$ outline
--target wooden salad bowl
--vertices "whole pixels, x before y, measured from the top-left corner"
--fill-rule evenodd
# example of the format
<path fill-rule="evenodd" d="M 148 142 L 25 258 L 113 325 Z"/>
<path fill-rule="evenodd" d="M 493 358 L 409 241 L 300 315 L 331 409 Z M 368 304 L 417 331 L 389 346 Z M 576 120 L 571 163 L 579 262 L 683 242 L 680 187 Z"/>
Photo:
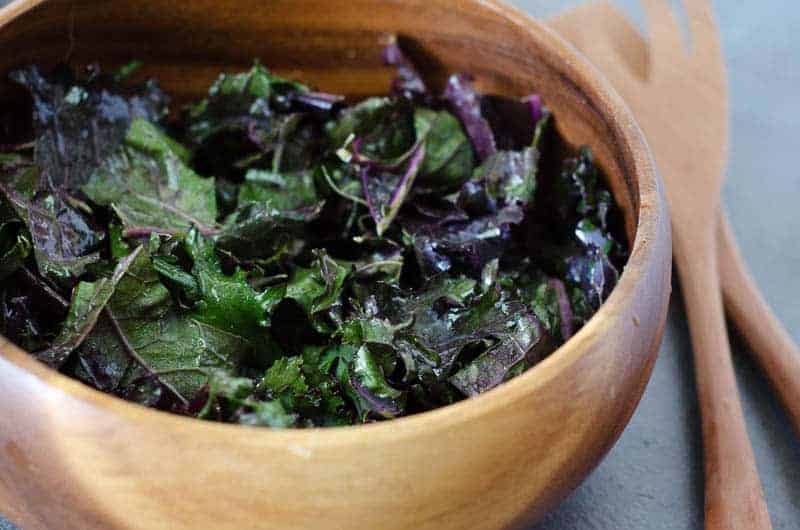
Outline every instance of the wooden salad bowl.
<path fill-rule="evenodd" d="M 100 0 L 18 1 L 0 11 L 0 72 L 30 62 L 50 64 L 67 59 L 76 66 L 96 61 L 109 68 L 138 58 L 177 100 L 199 96 L 220 72 L 248 68 L 255 57 L 280 73 L 297 77 L 324 90 L 361 96 L 386 92 L 393 72 L 381 64 L 380 52 L 389 34 L 398 33 L 435 87 L 450 71 L 474 73 L 480 90 L 519 96 L 539 92 L 556 116 L 557 128 L 570 145 L 592 145 L 624 214 L 632 254 L 617 288 L 593 319 L 561 348 L 535 368 L 483 395 L 437 410 L 392 421 L 354 427 L 277 431 L 211 423 L 146 409 L 100 393 L 43 366 L 0 337 L 0 510 L 24 530 L 120 530 L 124 529 L 227 530 L 271 529 L 280 530 L 444 530 L 521 528 L 545 514 L 578 485 L 609 450 L 631 417 L 648 380 L 662 336 L 670 290 L 671 246 L 667 209 L 648 149 L 630 113 L 605 80 L 552 30 L 495 0 L 238 0 L 108 2 Z M 20 92 L 5 83 L 0 90 L 0 109 L 13 109 Z"/>

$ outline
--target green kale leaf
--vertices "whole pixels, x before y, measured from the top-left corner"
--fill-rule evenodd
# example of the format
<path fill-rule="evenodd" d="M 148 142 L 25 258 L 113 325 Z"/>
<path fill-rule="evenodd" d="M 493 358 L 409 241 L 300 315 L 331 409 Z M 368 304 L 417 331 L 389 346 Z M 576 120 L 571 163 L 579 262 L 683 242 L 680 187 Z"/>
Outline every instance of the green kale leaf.
<path fill-rule="evenodd" d="M 452 114 L 446 111 L 435 111 L 421 107 L 415 110 L 414 116 L 417 138 L 424 137 L 425 147 L 425 157 L 420 170 L 419 180 L 421 185 L 429 189 L 447 191 L 457 189 L 467 180 L 471 177 L 475 164 L 475 157 L 469 140 L 464 132 L 460 123 Z"/>
<path fill-rule="evenodd" d="M 316 219 L 321 213 L 322 203 L 291 210 L 280 210 L 274 207 L 268 202 L 251 202 L 241 207 L 229 218 L 217 239 L 218 248 L 242 261 L 251 262 L 271 263 L 279 261 L 284 257 L 296 253 L 303 245 L 303 237 L 308 224 Z"/>
<path fill-rule="evenodd" d="M 214 180 L 200 177 L 186 165 L 187 151 L 168 137 L 154 125 L 146 121 L 136 119 L 125 137 L 126 146 L 111 153 L 102 166 L 94 172 L 82 190 L 95 204 L 111 207 L 122 222 L 126 236 L 142 236 L 153 232 L 170 233 L 187 231 L 194 225 L 205 234 L 214 233 L 217 212 Z"/>
<path fill-rule="evenodd" d="M 313 177 L 309 172 L 304 172 L 285 174 L 264 170 L 251 169 L 246 174 L 245 181 L 239 189 L 238 202 L 241 205 L 252 202 L 266 204 L 273 208 L 283 211 L 292 210 L 315 205 L 319 202 Z"/>
<path fill-rule="evenodd" d="M 102 278 L 95 282 L 80 282 L 73 291 L 69 312 L 60 333 L 47 350 L 35 354 L 38 359 L 51 367 L 60 368 L 76 348 L 80 346 L 93 329 L 101 313 L 115 292 L 117 285 L 128 272 L 132 264 L 143 248 L 139 248 L 119 262 L 111 278 Z"/>
<path fill-rule="evenodd" d="M 187 108 L 187 117 L 189 138 L 193 144 L 200 145 L 221 132 L 256 131 L 262 134 L 266 131 L 278 132 L 272 125 L 271 99 L 295 91 L 308 91 L 302 84 L 284 79 L 271 73 L 260 64 L 255 64 L 248 72 L 220 75 L 209 90 L 207 98 Z"/>
<path fill-rule="evenodd" d="M 249 341 L 238 335 L 205 323 L 173 306 L 171 294 L 161 282 L 148 252 L 142 251 L 134 259 L 127 273 L 121 278 L 113 295 L 108 302 L 109 314 L 101 318 L 80 349 L 76 376 L 108 391 L 120 391 L 147 378 L 154 378 L 186 405 L 207 383 L 209 369 L 217 368 L 229 370 L 239 366 L 243 359 L 251 355 L 254 347 Z"/>

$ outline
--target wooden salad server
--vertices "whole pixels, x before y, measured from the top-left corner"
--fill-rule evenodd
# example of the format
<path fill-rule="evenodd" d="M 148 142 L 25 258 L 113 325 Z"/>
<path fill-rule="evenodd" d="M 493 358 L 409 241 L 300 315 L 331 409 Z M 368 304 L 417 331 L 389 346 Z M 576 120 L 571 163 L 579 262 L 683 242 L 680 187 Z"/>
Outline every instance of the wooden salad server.
<path fill-rule="evenodd" d="M 726 216 L 721 209 L 717 237 L 718 264 L 724 303 L 728 315 L 748 344 L 754 359 L 767 377 L 788 414 L 796 432 L 800 435 L 800 349 L 768 305 L 753 279 L 742 257 Z M 551 20 L 551 26 L 568 38 L 601 69 L 624 96 L 628 77 L 633 76 L 644 81 L 648 74 L 648 45 L 644 38 L 620 11 L 606 2 L 596 2 L 561 14 Z M 716 153 L 724 159 L 726 151 L 726 134 L 718 137 L 697 137 L 695 141 L 704 142 L 706 153 Z M 664 154 L 656 152 L 661 168 L 669 168 L 670 161 Z M 642 123 L 648 137 L 653 133 Z"/>
<path fill-rule="evenodd" d="M 726 77 L 717 29 L 707 0 L 685 0 L 693 47 L 692 53 L 686 51 L 678 24 L 667 0 L 644 0 L 649 23 L 651 50 L 648 54 L 637 32 L 618 14 L 609 4 L 597 4 L 569 16 L 555 18 L 553 27 L 575 43 L 610 79 L 629 104 L 648 138 L 665 183 L 672 214 L 675 261 L 680 275 L 695 355 L 695 373 L 701 412 L 705 463 L 705 519 L 707 529 L 767 530 L 771 525 L 744 420 L 735 379 L 724 316 L 718 255 L 718 229 L 720 225 L 720 193 L 727 150 L 728 120 Z M 637 36 L 640 52 L 625 53 L 636 46 Z"/>
<path fill-rule="evenodd" d="M 729 316 L 748 344 L 756 361 L 769 380 L 772 387 L 778 395 L 783 406 L 788 413 L 796 433 L 800 435 L 800 349 L 768 305 L 751 275 L 741 255 L 732 230 L 724 213 L 721 213 L 718 231 L 718 262 L 725 306 Z"/>

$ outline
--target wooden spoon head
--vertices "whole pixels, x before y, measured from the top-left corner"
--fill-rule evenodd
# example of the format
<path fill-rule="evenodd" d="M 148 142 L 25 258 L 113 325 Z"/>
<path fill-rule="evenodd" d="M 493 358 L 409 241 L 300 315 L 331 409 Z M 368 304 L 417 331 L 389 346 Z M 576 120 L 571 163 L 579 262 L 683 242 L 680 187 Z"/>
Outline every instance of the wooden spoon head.
<path fill-rule="evenodd" d="M 675 256 L 682 282 L 695 353 L 695 370 L 702 421 L 706 478 L 706 528 L 770 529 L 771 524 L 737 396 L 717 279 L 715 238 L 718 211 L 717 206 L 727 139 L 727 94 L 717 32 L 706 0 L 685 0 L 693 41 L 693 53 L 685 52 L 673 14 L 665 0 L 649 0 L 645 2 L 651 24 L 652 52 L 645 70 L 635 61 L 625 66 L 619 58 L 627 53 L 635 59 L 647 45 L 642 38 L 632 37 L 625 18 L 607 5 L 596 6 L 593 13 L 584 12 L 560 18 L 554 22 L 565 35 L 572 35 L 577 45 L 601 67 L 630 103 L 649 137 L 667 184 L 672 206 L 675 231 Z M 583 24 L 578 16 L 601 20 L 604 24 Z M 748 307 L 759 297 L 747 298 Z M 601 33 L 615 26 L 618 31 Z M 792 364 L 784 365 L 791 372 Z"/>
<path fill-rule="evenodd" d="M 728 103 L 726 73 L 720 47 L 719 34 L 707 0 L 684 0 L 692 40 L 691 51 L 687 50 L 679 26 L 667 0 L 644 0 L 650 27 L 650 46 L 621 12 L 606 1 L 589 5 L 560 15 L 551 20 L 551 25 L 577 47 L 604 73 L 630 106 L 651 145 L 661 174 L 665 181 L 674 223 L 683 223 L 691 230 L 716 214 L 727 155 L 728 135 Z"/>

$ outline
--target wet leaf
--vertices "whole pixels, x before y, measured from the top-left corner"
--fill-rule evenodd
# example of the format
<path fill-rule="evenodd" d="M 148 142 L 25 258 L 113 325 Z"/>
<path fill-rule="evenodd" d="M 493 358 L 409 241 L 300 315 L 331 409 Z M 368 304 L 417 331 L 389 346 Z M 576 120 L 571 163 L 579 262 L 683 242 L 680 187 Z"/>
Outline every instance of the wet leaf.
<path fill-rule="evenodd" d="M 362 161 L 369 161 L 381 167 L 395 167 L 409 157 L 409 153 L 415 146 L 417 138 L 414 120 L 414 111 L 410 103 L 386 98 L 371 98 L 343 112 L 338 121 L 331 126 L 328 132 L 331 144 L 337 148 L 348 148 L 348 142 L 357 141 L 358 153 Z M 346 153 L 347 163 L 353 153 Z"/>
<path fill-rule="evenodd" d="M 470 396 L 474 396 L 494 388 L 507 379 L 517 366 L 527 360 L 531 364 L 540 360 L 534 353 L 536 344 L 542 339 L 542 333 L 539 322 L 533 315 L 517 314 L 510 319 L 503 333 L 497 333 L 498 343 L 482 354 L 451 377 L 450 382 L 464 394 Z"/>
<path fill-rule="evenodd" d="M 280 210 L 293 210 L 305 207 L 314 206 L 319 202 L 313 178 L 310 173 L 306 172 L 283 174 L 265 170 L 251 170 L 246 174 L 245 181 L 239 189 L 238 203 L 242 205 L 253 202 L 266 204 L 273 208 Z"/>
<path fill-rule="evenodd" d="M 187 108 L 188 138 L 196 145 L 202 144 L 221 132 L 260 135 L 275 133 L 272 106 L 272 99 L 290 92 L 307 90 L 302 84 L 290 81 L 271 74 L 267 69 L 259 64 L 255 64 L 249 71 L 235 74 L 221 74 L 209 90 L 207 98 Z"/>
<path fill-rule="evenodd" d="M 69 312 L 60 333 L 48 349 L 35 354 L 38 359 L 51 367 L 60 368 L 68 358 L 83 342 L 93 329 L 101 313 L 113 295 L 119 282 L 128 272 L 131 265 L 143 248 L 139 248 L 118 263 L 111 278 L 102 278 L 94 282 L 80 282 L 73 291 Z"/>
<path fill-rule="evenodd" d="M 147 253 L 142 251 L 132 263 L 127 274 L 122 277 L 108 305 L 120 331 L 109 318 L 101 318 L 82 346 L 79 355 L 81 361 L 78 376 L 91 381 L 105 381 L 108 390 L 130 384 L 147 375 L 154 374 L 162 381 L 170 385 L 187 401 L 207 383 L 207 370 L 212 368 L 233 369 L 255 349 L 250 342 L 240 336 L 200 321 L 173 307 L 170 293 L 161 282 Z M 131 356 L 128 346 L 135 352 L 144 365 Z"/>
<path fill-rule="evenodd" d="M 293 210 L 280 210 L 267 203 L 247 203 L 231 216 L 217 238 L 217 247 L 244 261 L 278 261 L 283 255 L 293 253 L 297 245 L 302 245 L 301 238 L 308 224 L 320 215 L 322 204 L 303 207 Z"/>
<path fill-rule="evenodd" d="M 204 237 L 197 230 L 192 230 L 185 239 L 185 247 L 193 262 L 191 273 L 197 281 L 200 298 L 192 314 L 194 318 L 213 327 L 232 333 L 236 333 L 255 341 L 260 337 L 265 337 L 271 311 L 277 304 L 283 291 L 271 289 L 258 293 L 247 283 L 245 274 L 240 270 L 229 276 L 223 273 L 212 242 Z"/>
<path fill-rule="evenodd" d="M 185 164 L 186 151 L 152 124 L 142 120 L 135 120 L 126 138 L 126 147 L 118 150 L 106 160 L 102 167 L 93 173 L 82 191 L 96 204 L 111 207 L 122 222 L 127 235 L 140 236 L 155 232 L 172 233 L 178 231 L 186 231 L 193 226 L 206 233 L 214 233 L 217 214 L 214 180 L 200 177 Z"/>
<path fill-rule="evenodd" d="M 464 133 L 460 123 L 453 115 L 446 111 L 437 112 L 426 108 L 416 108 L 415 113 L 415 126 L 418 138 L 424 137 L 425 155 L 420 171 L 419 181 L 422 186 L 430 189 L 446 191 L 456 189 L 471 177 L 475 162 L 473 151 L 468 139 Z"/>
<path fill-rule="evenodd" d="M 286 288 L 286 297 L 293 300 L 313 319 L 341 303 L 341 294 L 345 281 L 350 271 L 328 256 L 323 250 L 316 254 L 316 259 L 311 268 L 296 268 Z M 324 325 L 318 322 L 317 326 L 324 329 Z"/>
<path fill-rule="evenodd" d="M 75 79 L 56 80 L 43 76 L 37 67 L 33 66 L 12 72 L 9 78 L 28 89 L 34 101 L 34 126 L 37 137 L 35 151 L 35 161 L 41 170 L 46 181 L 56 188 L 62 187 L 77 188 L 87 181 L 91 174 L 122 142 L 132 121 L 136 119 L 157 120 L 163 116 L 166 105 L 165 98 L 156 85 L 149 85 L 142 95 L 130 98 L 119 95 L 109 90 Z"/>
<path fill-rule="evenodd" d="M 520 151 L 499 151 L 493 155 L 475 170 L 475 179 L 484 186 L 487 194 L 495 203 L 506 204 L 515 203 L 524 207 L 534 200 L 537 184 L 537 175 L 539 159 L 539 152 L 534 148 L 530 147 Z"/>
<path fill-rule="evenodd" d="M 479 159 L 483 161 L 492 156 L 497 150 L 495 139 L 491 127 L 482 114 L 480 96 L 474 89 L 472 76 L 461 74 L 450 76 L 443 96 L 453 112 L 460 120 L 470 139 Z"/>
<path fill-rule="evenodd" d="M 85 271 L 87 266 L 98 261 L 99 255 L 93 251 L 105 236 L 91 227 L 83 215 L 65 201 L 64 195 L 60 194 L 41 193 L 29 198 L 5 185 L 0 183 L 0 192 L 19 218 L 25 225 L 30 235 L 38 268 L 42 275 L 60 284 L 69 285 Z"/>

